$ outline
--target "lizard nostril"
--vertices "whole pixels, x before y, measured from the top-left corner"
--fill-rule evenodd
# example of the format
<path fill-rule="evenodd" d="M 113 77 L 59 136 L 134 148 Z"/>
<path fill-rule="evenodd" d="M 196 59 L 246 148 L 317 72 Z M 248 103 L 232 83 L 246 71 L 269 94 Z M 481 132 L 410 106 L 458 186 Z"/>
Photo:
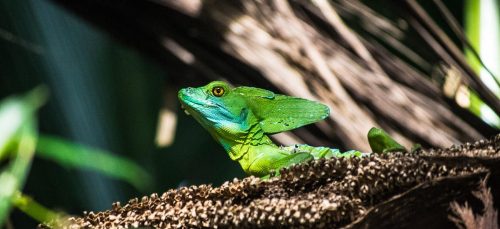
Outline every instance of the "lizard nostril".
<path fill-rule="evenodd" d="M 188 94 L 192 92 L 192 88 L 188 87 L 189 88 L 185 88 L 181 90 L 184 94 Z"/>
<path fill-rule="evenodd" d="M 184 96 L 188 96 L 186 95 L 192 94 L 192 92 L 191 88 L 184 88 L 180 90 L 179 90 L 178 94 L 179 98 L 183 97 Z"/>

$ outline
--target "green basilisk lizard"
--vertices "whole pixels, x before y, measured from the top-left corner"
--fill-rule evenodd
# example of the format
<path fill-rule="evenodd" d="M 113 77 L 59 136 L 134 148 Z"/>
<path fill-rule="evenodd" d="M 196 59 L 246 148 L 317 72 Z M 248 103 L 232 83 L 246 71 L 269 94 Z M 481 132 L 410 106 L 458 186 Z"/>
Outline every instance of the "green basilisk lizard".
<path fill-rule="evenodd" d="M 278 146 L 271 141 L 269 135 L 290 130 L 319 121 L 329 116 L 329 108 L 324 104 L 300 98 L 277 94 L 264 89 L 243 86 L 234 88 L 225 82 L 215 81 L 204 86 L 196 88 L 189 87 L 179 90 L 178 97 L 186 113 L 192 115 L 223 147 L 229 155 L 231 159 L 238 162 L 247 174 L 262 177 L 282 168 L 314 159 L 324 158 L 361 156 L 367 154 L 355 150 L 341 152 L 337 149 L 325 147 L 314 147 L 303 144 L 298 144 L 284 147 Z M 395 151 L 406 151 L 406 149 L 395 141 L 381 129 L 372 128 L 368 134 L 369 142 L 373 152 L 380 153 Z"/>

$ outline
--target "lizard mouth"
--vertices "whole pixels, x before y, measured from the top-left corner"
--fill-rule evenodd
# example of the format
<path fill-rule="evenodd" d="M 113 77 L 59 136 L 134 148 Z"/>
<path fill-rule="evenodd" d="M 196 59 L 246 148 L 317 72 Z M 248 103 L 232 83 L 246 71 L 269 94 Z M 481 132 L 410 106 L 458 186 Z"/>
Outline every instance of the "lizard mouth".
<path fill-rule="evenodd" d="M 191 115 L 184 105 L 185 104 L 181 104 L 181 108 L 184 112 L 186 115 Z"/>
<path fill-rule="evenodd" d="M 205 102 L 205 103 L 190 99 L 187 99 L 181 102 L 181 109 L 188 115 L 193 115 L 193 111 L 195 113 L 201 112 L 199 111 L 202 110 L 205 108 L 211 107 L 215 107 L 217 105 L 209 102 Z"/>
<path fill-rule="evenodd" d="M 181 108 L 184 112 L 185 113 L 188 115 L 192 115 L 188 112 L 190 111 L 187 111 L 186 107 L 183 106 L 185 105 L 181 105 Z"/>
<path fill-rule="evenodd" d="M 216 107 L 220 106 L 220 105 L 213 103 L 209 101 L 199 101 L 195 99 L 189 98 L 188 98 L 183 101 L 181 101 L 181 107 L 184 109 L 189 109 L 187 108 L 196 109 L 196 108 L 200 109 L 203 107 Z"/>

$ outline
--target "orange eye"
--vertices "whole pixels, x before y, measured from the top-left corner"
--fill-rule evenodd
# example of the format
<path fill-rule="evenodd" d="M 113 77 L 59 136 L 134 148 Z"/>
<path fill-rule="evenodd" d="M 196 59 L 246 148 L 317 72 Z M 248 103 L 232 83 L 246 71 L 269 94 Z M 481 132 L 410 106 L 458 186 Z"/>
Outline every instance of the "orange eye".
<path fill-rule="evenodd" d="M 212 94 L 217 97 L 219 97 L 223 96 L 225 92 L 224 88 L 217 86 L 218 87 L 214 87 L 212 90 Z"/>

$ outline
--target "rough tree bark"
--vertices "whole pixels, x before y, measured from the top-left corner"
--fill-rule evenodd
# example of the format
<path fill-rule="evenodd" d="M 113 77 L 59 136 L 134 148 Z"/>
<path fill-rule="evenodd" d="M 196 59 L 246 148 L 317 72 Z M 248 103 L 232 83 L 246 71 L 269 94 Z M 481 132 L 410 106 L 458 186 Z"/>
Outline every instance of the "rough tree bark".
<path fill-rule="evenodd" d="M 85 212 L 84 216 L 69 218 L 70 224 L 61 225 L 65 228 L 119 228 L 140 227 L 173 228 L 338 228 L 451 228 L 454 224 L 468 228 L 490 225 L 492 229 L 498 227 L 497 222 L 500 193 L 500 134 L 488 141 L 482 140 L 475 143 L 457 146 L 441 150 L 426 150 L 410 153 L 395 153 L 359 158 L 336 158 L 314 161 L 282 170 L 280 176 L 265 180 L 253 177 L 227 182 L 219 187 L 213 187 L 209 185 L 190 186 L 168 191 L 160 195 L 156 194 L 133 199 L 126 204 L 114 203 L 112 209 L 101 212 Z M 471 193 L 481 186 L 479 193 Z M 475 198 L 480 197 L 482 204 Z M 475 207 L 474 211 L 467 206 Z M 469 203 L 462 207 L 463 202 Z M 491 193 L 486 187 L 491 187 Z"/>
<path fill-rule="evenodd" d="M 425 146 L 446 147 L 454 143 L 476 140 L 493 134 L 498 131 L 461 108 L 451 99 L 444 95 L 441 84 L 448 79 L 448 71 L 436 71 L 440 69 L 453 69 L 459 77 L 459 82 L 473 90 L 499 114 L 500 102 L 483 84 L 467 64 L 461 51 L 416 1 L 384 2 L 393 14 L 383 16 L 360 1 L 342 0 L 333 1 L 319 0 L 310 1 L 296 0 L 232 1 L 168 0 L 158 1 L 148 0 L 110 1 L 88 0 L 53 0 L 101 27 L 119 39 L 138 48 L 161 62 L 172 77 L 170 83 L 177 87 L 192 86 L 216 79 L 225 79 L 235 84 L 243 84 L 267 88 L 288 94 L 321 101 L 329 106 L 332 110 L 329 120 L 308 128 L 274 137 L 283 144 L 305 142 L 315 145 L 336 145 L 368 151 L 365 135 L 371 126 L 380 126 L 405 145 L 418 141 Z M 445 14 L 450 25 L 455 25 L 449 14 Z M 439 0 L 434 0 L 438 6 L 443 6 Z"/>

